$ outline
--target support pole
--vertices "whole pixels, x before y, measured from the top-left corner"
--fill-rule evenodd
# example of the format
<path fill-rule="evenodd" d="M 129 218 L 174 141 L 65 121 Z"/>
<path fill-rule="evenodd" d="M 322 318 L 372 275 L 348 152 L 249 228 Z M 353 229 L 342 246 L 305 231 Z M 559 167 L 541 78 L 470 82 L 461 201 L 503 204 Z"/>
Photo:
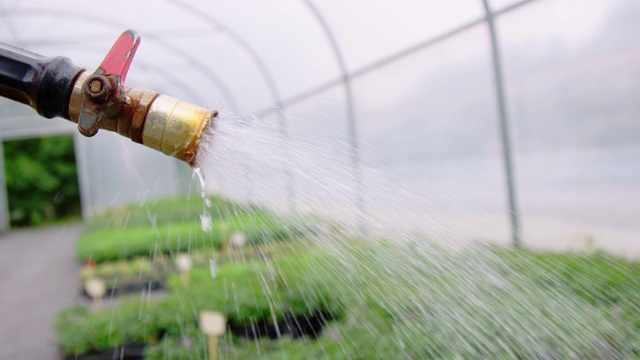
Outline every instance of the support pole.
<path fill-rule="evenodd" d="M 491 10 L 487 0 L 482 0 L 486 14 L 486 18 L 491 42 L 492 57 L 492 61 L 496 91 L 499 120 L 504 163 L 510 221 L 512 241 L 514 247 L 518 248 L 522 247 L 520 233 L 520 222 L 516 196 L 515 181 L 515 174 L 512 155 L 512 143 L 509 120 L 506 108 L 506 100 L 499 47 L 495 26 L 494 15 Z"/>
<path fill-rule="evenodd" d="M 318 22 L 324 33 L 331 47 L 337 62 L 341 75 L 341 81 L 344 86 L 346 105 L 347 132 L 349 136 L 350 159 L 354 180 L 354 191 L 355 197 L 354 201 L 358 212 L 357 224 L 360 229 L 360 235 L 366 238 L 368 237 L 368 213 L 365 200 L 364 189 L 364 181 L 362 171 L 362 162 L 359 145 L 353 92 L 351 84 L 351 76 L 348 71 L 347 66 L 340 48 L 331 28 L 324 18 L 321 13 L 310 0 L 303 0 L 309 10 Z"/>

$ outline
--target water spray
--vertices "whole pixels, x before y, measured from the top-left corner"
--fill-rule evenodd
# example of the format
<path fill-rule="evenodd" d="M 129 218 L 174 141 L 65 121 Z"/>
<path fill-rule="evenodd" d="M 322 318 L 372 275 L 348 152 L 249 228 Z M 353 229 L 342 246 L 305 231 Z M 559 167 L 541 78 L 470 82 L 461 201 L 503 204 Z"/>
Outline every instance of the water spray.
<path fill-rule="evenodd" d="M 98 68 L 92 74 L 73 64 L 70 59 L 63 57 L 48 58 L 0 42 L 0 95 L 30 106 L 45 118 L 61 117 L 78 124 L 79 132 L 88 137 L 95 135 L 99 129 L 113 131 L 143 145 L 193 165 L 202 132 L 217 114 L 216 110 L 209 110 L 172 97 L 151 91 L 128 87 L 123 84 L 141 39 L 135 31 L 127 30 L 120 35 Z"/>

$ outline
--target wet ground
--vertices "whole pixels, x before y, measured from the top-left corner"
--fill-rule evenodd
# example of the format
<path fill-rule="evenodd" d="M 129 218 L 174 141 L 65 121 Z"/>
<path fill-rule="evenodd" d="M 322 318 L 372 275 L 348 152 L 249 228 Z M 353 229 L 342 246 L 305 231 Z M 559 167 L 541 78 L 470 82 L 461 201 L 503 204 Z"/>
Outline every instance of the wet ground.
<path fill-rule="evenodd" d="M 52 326 L 55 316 L 60 310 L 73 304 L 79 300 L 78 262 L 74 259 L 74 244 L 82 229 L 82 224 L 68 225 L 35 229 L 15 230 L 0 236 L 0 359 L 60 359 Z"/>

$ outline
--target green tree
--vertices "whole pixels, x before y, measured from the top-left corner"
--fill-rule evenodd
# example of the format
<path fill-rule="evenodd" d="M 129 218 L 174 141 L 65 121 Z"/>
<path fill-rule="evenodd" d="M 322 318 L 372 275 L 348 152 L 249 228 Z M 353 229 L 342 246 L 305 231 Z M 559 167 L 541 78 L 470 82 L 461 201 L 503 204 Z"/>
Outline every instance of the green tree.
<path fill-rule="evenodd" d="M 32 226 L 62 218 L 80 215 L 79 192 L 74 152 L 73 139 L 69 136 L 18 140 L 4 142 L 4 148 L 6 179 L 9 203 L 11 226 Z"/>

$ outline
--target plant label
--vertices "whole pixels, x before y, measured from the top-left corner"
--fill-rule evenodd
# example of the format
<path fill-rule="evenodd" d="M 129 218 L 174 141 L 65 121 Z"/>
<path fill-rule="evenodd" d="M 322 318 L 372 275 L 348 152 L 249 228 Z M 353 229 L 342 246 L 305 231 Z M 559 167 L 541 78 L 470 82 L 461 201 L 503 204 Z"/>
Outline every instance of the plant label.
<path fill-rule="evenodd" d="M 200 313 L 200 328 L 203 333 L 209 336 L 220 336 L 224 334 L 226 330 L 226 320 L 223 314 L 218 312 L 204 311 Z"/>
<path fill-rule="evenodd" d="M 107 291 L 105 282 L 101 279 L 97 278 L 91 278 L 85 282 L 85 290 L 89 296 L 95 299 L 104 297 Z"/>

